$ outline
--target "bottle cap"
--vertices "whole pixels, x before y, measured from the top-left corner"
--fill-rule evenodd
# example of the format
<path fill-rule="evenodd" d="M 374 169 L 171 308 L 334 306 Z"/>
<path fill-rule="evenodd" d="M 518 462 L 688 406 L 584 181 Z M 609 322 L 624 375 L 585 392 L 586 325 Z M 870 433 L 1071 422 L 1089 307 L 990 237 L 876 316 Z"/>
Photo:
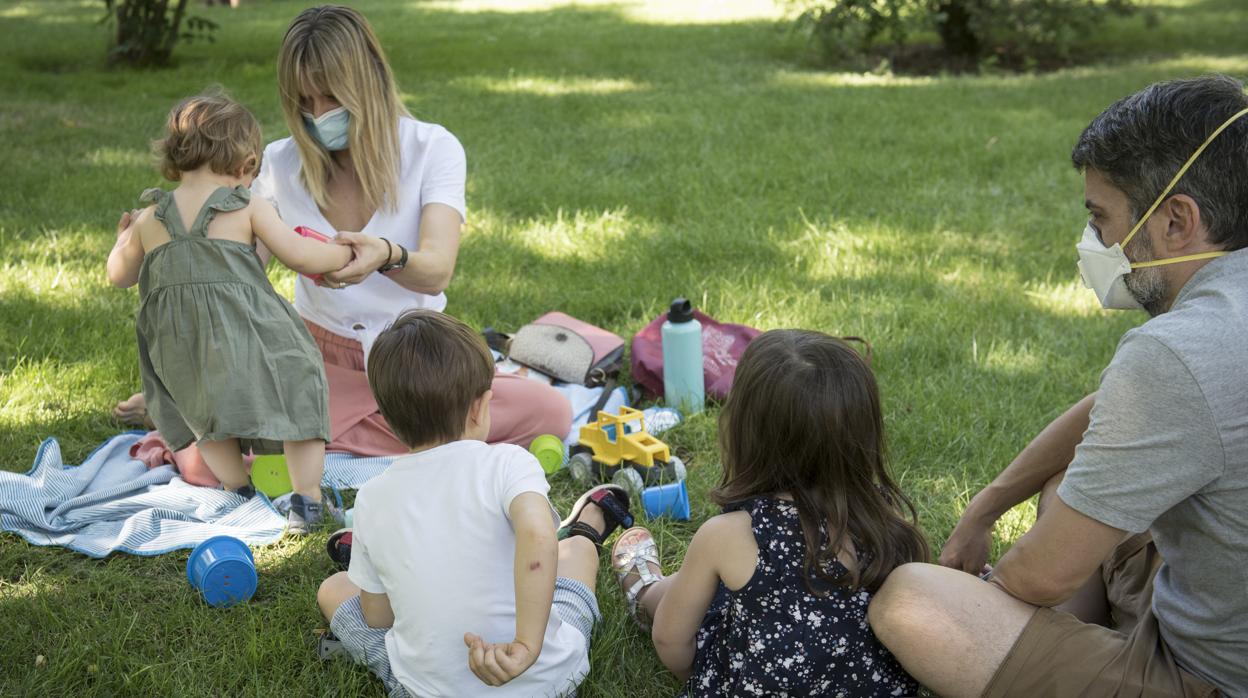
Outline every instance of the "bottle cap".
<path fill-rule="evenodd" d="M 672 302 L 668 316 L 668 320 L 672 323 L 687 323 L 694 319 L 693 307 L 690 301 L 684 298 L 677 298 Z"/>

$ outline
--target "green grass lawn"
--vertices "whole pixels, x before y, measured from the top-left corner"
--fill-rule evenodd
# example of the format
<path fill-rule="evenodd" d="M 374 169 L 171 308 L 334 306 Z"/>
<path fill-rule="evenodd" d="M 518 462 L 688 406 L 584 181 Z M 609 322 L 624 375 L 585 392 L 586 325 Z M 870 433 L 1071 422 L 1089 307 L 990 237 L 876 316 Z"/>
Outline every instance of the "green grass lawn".
<path fill-rule="evenodd" d="M 561 4 L 522 0 L 464 2 L 356 2 L 378 29 L 409 109 L 419 118 L 445 125 L 461 139 L 469 155 L 469 223 L 448 310 L 476 326 L 512 328 L 556 308 L 630 336 L 679 294 L 722 320 L 865 336 L 873 341 L 895 473 L 917 505 L 935 551 L 967 502 L 1049 420 L 1094 387 L 1120 335 L 1144 316 L 1103 312 L 1076 278 L 1074 245 L 1084 224 L 1081 179 L 1068 163 L 1069 149 L 1086 123 L 1110 102 L 1156 80 L 1217 71 L 1248 75 L 1248 9 L 1236 0 L 1158 0 L 1159 27 L 1125 19 L 1090 37 L 1080 53 L 1096 62 L 1054 74 L 918 78 L 840 74 L 804 68 L 806 51 L 768 0 L 717 3 L 704 0 Z M 283 31 L 302 3 L 246 0 L 240 9 L 194 7 L 222 25 L 215 42 L 181 46 L 173 70 L 128 73 L 101 67 L 109 30 L 98 24 L 102 2 L 0 2 L 0 394 L 0 468 L 25 472 L 41 439 L 56 435 L 72 463 L 122 428 L 107 417 L 112 403 L 139 387 L 133 329 L 137 293 L 109 288 L 102 271 L 116 220 L 145 187 L 161 184 L 146 153 L 175 100 L 220 82 L 259 116 L 268 140 L 286 135 L 277 104 L 274 62 Z M 321 534 L 256 550 L 261 586 L 251 603 L 226 611 L 206 607 L 185 581 L 185 552 L 148 559 L 122 555 L 100 561 L 0 534 L 0 695 L 380 695 L 379 685 L 363 669 L 314 659 L 315 587 L 331 570 Z M 604 611 L 583 696 L 660 696 L 678 688 L 628 620 L 604 562 L 600 596 Z M 695 522 L 660 527 L 662 555 L 674 567 L 697 523 L 716 512 L 702 495 L 718 478 L 713 410 L 668 433 L 667 440 L 689 463 Z M 997 528 L 999 547 L 1008 546 L 1034 519 L 1032 506 L 1009 513 Z M 567 507 L 575 493 L 564 475 L 553 480 L 556 503 Z M 289 293 L 292 273 L 274 266 L 273 281 Z"/>

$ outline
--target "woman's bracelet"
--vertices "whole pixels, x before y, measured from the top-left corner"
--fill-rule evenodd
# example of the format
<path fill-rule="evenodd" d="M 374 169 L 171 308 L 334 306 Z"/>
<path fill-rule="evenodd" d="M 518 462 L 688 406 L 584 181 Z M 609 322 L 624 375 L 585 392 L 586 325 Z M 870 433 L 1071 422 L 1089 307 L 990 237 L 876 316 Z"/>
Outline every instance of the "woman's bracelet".
<path fill-rule="evenodd" d="M 379 268 L 379 270 L 383 269 L 391 264 L 391 260 L 393 257 L 393 245 L 387 238 L 381 237 L 380 239 L 386 242 L 387 246 L 387 256 L 385 262 Z"/>
<path fill-rule="evenodd" d="M 385 264 L 378 268 L 378 272 L 384 274 L 391 271 L 400 270 L 404 268 L 408 260 L 408 252 L 403 246 L 391 242 L 387 239 L 383 237 L 378 237 L 387 243 L 388 249 L 388 253 Z M 392 264 L 390 260 L 393 255 L 393 249 L 394 245 L 398 247 L 400 251 L 400 259 Z"/>

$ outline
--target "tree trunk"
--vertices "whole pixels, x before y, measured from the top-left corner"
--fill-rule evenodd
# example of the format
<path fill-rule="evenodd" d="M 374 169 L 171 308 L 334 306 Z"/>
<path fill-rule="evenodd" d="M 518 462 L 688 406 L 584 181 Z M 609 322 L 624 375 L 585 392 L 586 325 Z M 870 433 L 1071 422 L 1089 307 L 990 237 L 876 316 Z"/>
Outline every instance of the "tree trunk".
<path fill-rule="evenodd" d="M 938 6 L 938 10 L 943 16 L 937 27 L 944 49 L 949 55 L 961 58 L 973 58 L 978 57 L 980 50 L 980 43 L 970 24 L 971 14 L 965 5 L 965 0 L 945 0 Z"/>

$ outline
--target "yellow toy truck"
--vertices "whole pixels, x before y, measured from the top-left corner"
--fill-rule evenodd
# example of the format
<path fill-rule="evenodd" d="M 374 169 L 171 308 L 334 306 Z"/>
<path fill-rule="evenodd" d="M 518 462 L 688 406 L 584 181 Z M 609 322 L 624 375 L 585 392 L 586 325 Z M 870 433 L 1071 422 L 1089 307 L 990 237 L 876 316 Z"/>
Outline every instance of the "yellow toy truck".
<path fill-rule="evenodd" d="M 643 411 L 628 407 L 621 407 L 618 416 L 601 410 L 597 420 L 581 427 L 577 446 L 573 447 L 568 466 L 573 480 L 581 487 L 588 487 L 601 482 L 610 481 L 636 494 L 649 485 L 674 482 L 685 479 L 687 469 L 681 459 L 671 454 L 667 445 L 646 431 Z"/>

